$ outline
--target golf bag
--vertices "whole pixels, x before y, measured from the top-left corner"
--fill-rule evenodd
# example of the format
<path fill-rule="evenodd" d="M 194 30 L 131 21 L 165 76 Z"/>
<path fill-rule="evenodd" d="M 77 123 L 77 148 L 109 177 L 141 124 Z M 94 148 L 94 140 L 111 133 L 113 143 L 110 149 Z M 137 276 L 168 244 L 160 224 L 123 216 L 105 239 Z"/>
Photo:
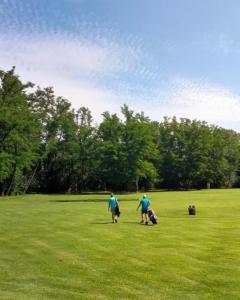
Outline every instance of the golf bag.
<path fill-rule="evenodd" d="M 150 220 L 153 224 L 157 224 L 157 216 L 153 210 L 152 209 L 148 209 L 148 216 Z"/>
<path fill-rule="evenodd" d="M 194 205 L 193 206 L 189 206 L 188 209 L 189 216 L 190 215 L 196 215 L 196 209 Z"/>
<path fill-rule="evenodd" d="M 118 203 L 117 204 L 117 205 L 115 209 L 115 213 L 119 218 L 120 216 L 120 211 Z"/>

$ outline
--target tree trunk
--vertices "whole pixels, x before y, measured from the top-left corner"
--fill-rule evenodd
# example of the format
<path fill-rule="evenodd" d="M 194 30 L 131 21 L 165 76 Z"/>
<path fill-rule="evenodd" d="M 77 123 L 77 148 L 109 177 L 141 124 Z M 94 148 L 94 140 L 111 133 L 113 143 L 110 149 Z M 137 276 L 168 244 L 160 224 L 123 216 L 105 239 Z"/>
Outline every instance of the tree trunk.
<path fill-rule="evenodd" d="M 10 184 L 6 193 L 7 197 L 10 193 L 12 188 L 12 184 L 13 185 L 16 172 L 17 168 L 17 164 L 15 164 L 13 173 L 11 179 Z"/>
<path fill-rule="evenodd" d="M 28 181 L 26 186 L 24 192 L 25 193 L 28 191 L 29 187 L 31 184 L 34 178 L 40 162 L 38 162 L 36 166 L 32 175 Z"/>
<path fill-rule="evenodd" d="M 140 191 L 139 190 L 139 176 L 136 176 L 135 180 L 136 192 Z"/>
<path fill-rule="evenodd" d="M 0 195 L 3 196 L 5 195 L 6 185 L 6 184 L 7 183 L 4 182 L 0 183 Z"/>
<path fill-rule="evenodd" d="M 107 189 L 106 182 L 104 182 L 103 185 L 104 190 L 106 193 Z"/>

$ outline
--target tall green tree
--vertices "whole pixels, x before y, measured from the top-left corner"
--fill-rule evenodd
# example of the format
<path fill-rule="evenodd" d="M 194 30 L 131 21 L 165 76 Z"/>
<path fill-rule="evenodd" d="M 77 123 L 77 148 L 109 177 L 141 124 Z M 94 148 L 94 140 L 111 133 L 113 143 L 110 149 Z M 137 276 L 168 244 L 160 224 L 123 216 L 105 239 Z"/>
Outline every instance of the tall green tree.
<path fill-rule="evenodd" d="M 189 188 L 206 186 L 207 182 L 212 178 L 212 174 L 209 168 L 209 154 L 212 148 L 212 134 L 210 129 L 205 122 L 196 121 L 192 121 L 188 119 L 180 119 L 180 123 L 174 118 L 170 119 L 166 117 L 160 127 L 160 150 L 161 154 L 160 173 L 163 180 L 163 185 L 169 188 Z"/>
<path fill-rule="evenodd" d="M 38 152 L 38 159 L 33 167 L 29 176 L 28 182 L 26 187 L 25 192 L 27 192 L 29 188 L 39 189 L 39 191 L 43 191 L 46 184 L 47 180 L 44 176 L 46 170 L 44 167 L 44 162 L 51 151 L 54 144 L 56 142 L 54 136 L 50 130 L 51 126 L 50 125 L 53 119 L 56 109 L 56 98 L 52 87 L 42 88 L 38 87 L 35 91 L 28 94 L 28 102 L 29 108 L 33 114 L 38 131 L 38 137 L 40 145 Z"/>
<path fill-rule="evenodd" d="M 233 131 L 234 130 L 229 130 L 223 129 L 223 132 L 225 144 L 225 158 L 227 162 L 227 166 L 225 170 L 224 179 L 225 177 L 224 184 L 227 187 L 231 187 L 235 184 L 238 179 L 237 174 L 238 174 L 240 159 L 240 134 Z"/>
<path fill-rule="evenodd" d="M 1 194 L 6 195 L 24 192 L 26 183 L 24 173 L 29 170 L 37 158 L 37 152 L 39 145 L 39 141 L 37 135 L 37 129 L 34 117 L 28 105 L 27 98 L 27 89 L 33 87 L 32 83 L 23 84 L 15 73 L 15 69 L 13 68 L 9 71 L 0 71 L 0 184 Z"/>
<path fill-rule="evenodd" d="M 54 192 L 67 192 L 72 185 L 74 169 L 74 160 L 75 152 L 77 147 L 76 142 L 76 134 L 77 128 L 74 120 L 75 116 L 74 110 L 72 109 L 69 101 L 63 98 L 60 97 L 56 98 L 55 110 L 53 116 L 48 124 L 47 129 L 47 140 L 46 138 L 47 146 L 47 155 L 44 161 L 45 176 L 47 180 L 45 184 L 47 191 Z"/>
<path fill-rule="evenodd" d="M 97 149 L 98 145 L 98 141 L 96 129 L 92 123 L 93 121 L 91 113 L 89 109 L 85 107 L 81 107 L 76 114 L 76 123 L 77 127 L 76 138 L 77 145 L 76 147 L 76 151 L 74 154 L 75 161 L 74 165 L 76 184 L 75 182 L 76 190 L 81 191 L 87 190 L 90 186 L 92 189 L 96 189 L 98 185 L 97 173 L 98 163 Z"/>
<path fill-rule="evenodd" d="M 158 158 L 159 154 L 155 140 L 154 129 L 153 125 L 150 121 L 150 119 L 143 114 L 136 114 L 125 105 L 122 108 L 122 113 L 125 119 L 124 122 L 122 142 L 122 147 L 124 155 L 123 163 L 125 168 L 125 174 L 127 181 L 128 189 L 133 189 L 137 191 L 139 190 L 139 181 L 142 179 L 147 179 L 152 185 L 157 180 L 158 176 L 156 167 L 154 163 Z"/>
<path fill-rule="evenodd" d="M 125 181 L 125 177 L 123 165 L 124 153 L 123 155 L 122 140 L 123 125 L 119 117 L 115 114 L 112 115 L 108 112 L 103 112 L 103 120 L 98 129 L 99 143 L 98 151 L 99 155 L 99 163 L 98 175 L 101 181 L 102 185 L 104 189 L 123 189 Z"/>

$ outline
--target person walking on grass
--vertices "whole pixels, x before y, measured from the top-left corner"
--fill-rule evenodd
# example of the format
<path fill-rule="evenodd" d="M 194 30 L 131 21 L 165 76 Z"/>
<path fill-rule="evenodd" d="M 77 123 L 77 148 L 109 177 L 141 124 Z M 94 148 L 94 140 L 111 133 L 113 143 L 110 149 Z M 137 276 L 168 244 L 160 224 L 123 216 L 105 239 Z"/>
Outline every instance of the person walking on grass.
<path fill-rule="evenodd" d="M 108 212 L 111 208 L 112 218 L 112 223 L 116 223 L 118 222 L 118 218 L 117 211 L 119 211 L 119 206 L 117 198 L 113 195 L 113 194 L 112 192 L 108 201 Z"/>
<path fill-rule="evenodd" d="M 150 202 L 146 195 L 145 193 L 142 198 L 141 198 L 138 206 L 137 209 L 138 210 L 141 205 L 141 215 L 142 219 L 140 223 L 144 223 L 144 219 L 145 221 L 145 225 L 148 225 L 148 207 L 150 206 Z"/>

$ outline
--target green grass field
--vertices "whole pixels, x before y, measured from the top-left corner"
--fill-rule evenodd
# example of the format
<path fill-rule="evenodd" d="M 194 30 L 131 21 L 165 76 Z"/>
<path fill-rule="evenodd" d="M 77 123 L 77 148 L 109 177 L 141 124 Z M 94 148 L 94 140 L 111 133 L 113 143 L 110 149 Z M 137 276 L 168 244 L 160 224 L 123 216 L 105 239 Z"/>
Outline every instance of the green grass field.
<path fill-rule="evenodd" d="M 140 194 L 118 195 L 122 214 L 118 224 L 111 224 L 111 215 L 107 211 L 107 195 L 31 195 L 15 197 L 0 198 L 0 299 L 218 299 L 240 299 L 240 190 L 214 190 L 183 192 L 167 192 L 149 193 L 148 195 L 159 218 L 159 224 L 155 226 L 139 225 L 140 215 L 136 210 Z M 186 211 L 189 204 L 196 204 L 197 216 L 189 216 Z"/>

